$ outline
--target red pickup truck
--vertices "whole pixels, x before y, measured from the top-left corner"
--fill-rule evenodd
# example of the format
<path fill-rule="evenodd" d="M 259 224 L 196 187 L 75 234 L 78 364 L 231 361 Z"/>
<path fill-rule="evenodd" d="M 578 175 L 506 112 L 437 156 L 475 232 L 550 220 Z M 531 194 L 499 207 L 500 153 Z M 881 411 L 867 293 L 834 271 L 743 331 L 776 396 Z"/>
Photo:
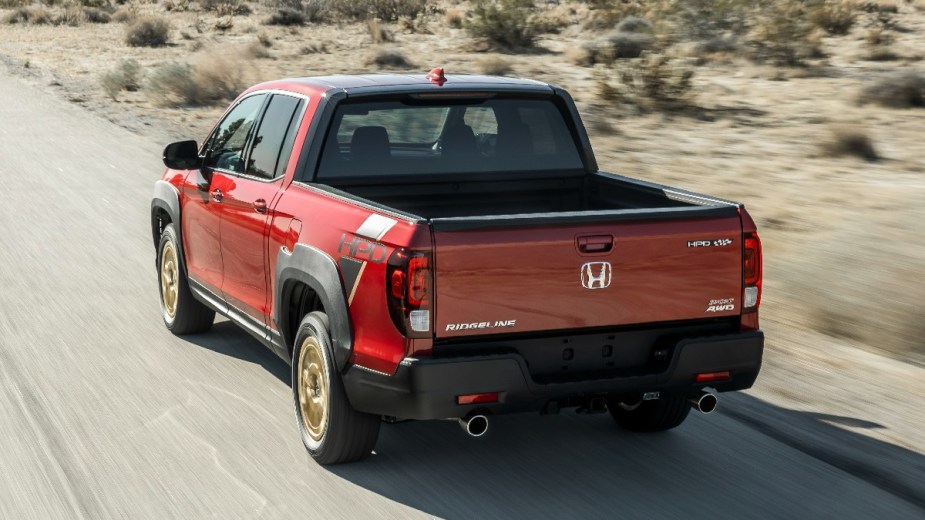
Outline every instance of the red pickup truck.
<path fill-rule="evenodd" d="M 176 334 L 202 333 L 211 327 L 216 311 L 236 323 L 292 365 L 292 387 L 298 425 L 306 448 L 320 464 L 359 460 L 372 453 L 382 420 L 458 418 L 472 436 L 486 432 L 491 414 L 576 408 L 580 412 L 609 412 L 622 427 L 637 431 L 660 431 L 680 425 L 692 407 L 707 413 L 716 405 L 715 393 L 750 388 L 760 369 L 764 339 L 757 320 L 762 278 L 761 246 L 753 220 L 740 204 L 600 171 L 572 98 L 562 88 L 534 81 L 475 75 L 446 75 L 439 68 L 426 75 L 388 74 L 300 78 L 263 83 L 246 90 L 229 108 L 201 146 L 190 140 L 167 145 L 163 155 L 167 170 L 155 188 L 150 214 L 165 325 Z"/>

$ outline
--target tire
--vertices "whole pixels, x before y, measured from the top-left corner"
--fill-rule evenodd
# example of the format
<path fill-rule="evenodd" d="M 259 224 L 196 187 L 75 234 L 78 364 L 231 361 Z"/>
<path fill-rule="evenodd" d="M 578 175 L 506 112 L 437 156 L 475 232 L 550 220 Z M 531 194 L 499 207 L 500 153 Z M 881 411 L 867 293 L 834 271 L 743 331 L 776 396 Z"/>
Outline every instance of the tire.
<path fill-rule="evenodd" d="M 190 291 L 188 282 L 181 269 L 177 235 L 173 224 L 168 224 L 162 233 L 157 252 L 158 282 L 160 290 L 160 301 L 163 320 L 167 328 L 176 335 L 194 334 L 208 331 L 212 326 L 215 316 L 215 312 L 194 298 Z"/>
<path fill-rule="evenodd" d="M 327 316 L 319 311 L 307 315 L 301 322 L 296 335 L 292 367 L 292 385 L 296 418 L 303 444 L 315 461 L 322 465 L 338 464 L 362 460 L 370 455 L 377 441 L 380 425 L 380 416 L 358 412 L 350 405 L 339 374 L 334 366 Z"/>
<path fill-rule="evenodd" d="M 655 400 L 643 401 L 634 406 L 628 406 L 617 399 L 607 399 L 607 406 L 613 419 L 623 428 L 631 431 L 642 432 L 655 432 L 668 430 L 677 427 L 686 419 L 690 412 L 690 406 L 686 399 L 683 395 L 666 394 Z"/>

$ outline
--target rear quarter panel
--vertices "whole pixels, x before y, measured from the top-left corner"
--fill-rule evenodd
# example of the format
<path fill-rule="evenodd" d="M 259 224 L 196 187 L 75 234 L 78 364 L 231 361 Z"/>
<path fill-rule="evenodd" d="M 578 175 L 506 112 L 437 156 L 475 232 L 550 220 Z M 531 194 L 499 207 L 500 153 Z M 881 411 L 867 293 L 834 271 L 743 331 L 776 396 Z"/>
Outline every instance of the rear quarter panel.
<path fill-rule="evenodd" d="M 279 200 L 270 230 L 270 273 L 276 272 L 276 256 L 280 249 L 295 240 L 323 251 L 337 264 L 351 321 L 354 341 L 350 362 L 380 372 L 392 374 L 401 360 L 408 354 L 411 344 L 396 328 L 390 317 L 386 296 L 386 263 L 395 248 L 411 246 L 430 248 L 430 237 L 426 227 L 404 219 L 361 206 L 305 184 L 293 183 Z M 371 215 L 377 224 L 375 236 L 369 236 L 370 226 L 363 227 Z M 279 331 L 279 325 L 274 320 L 270 325 Z M 300 222 L 293 231 L 293 219 Z M 270 289 L 270 294 L 275 294 L 276 286 Z M 297 240 L 292 234 L 297 231 Z"/>

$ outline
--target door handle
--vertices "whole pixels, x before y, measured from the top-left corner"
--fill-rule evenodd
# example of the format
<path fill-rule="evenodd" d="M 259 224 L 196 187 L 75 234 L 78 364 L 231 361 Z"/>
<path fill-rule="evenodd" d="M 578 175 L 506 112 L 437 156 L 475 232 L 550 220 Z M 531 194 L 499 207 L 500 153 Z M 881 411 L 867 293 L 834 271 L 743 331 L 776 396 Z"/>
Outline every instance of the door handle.
<path fill-rule="evenodd" d="M 222 202 L 223 198 L 223 194 L 221 190 L 217 188 L 211 192 L 212 199 L 217 203 L 218 203 Z"/>
<path fill-rule="evenodd" d="M 593 235 L 589 236 L 582 236 L 577 238 L 576 245 L 580 253 L 587 254 L 602 254 L 609 253 L 613 248 L 613 241 L 614 239 L 612 235 Z"/>
<path fill-rule="evenodd" d="M 267 212 L 268 207 L 265 199 L 258 199 L 253 202 L 253 207 L 255 211 L 262 214 Z"/>

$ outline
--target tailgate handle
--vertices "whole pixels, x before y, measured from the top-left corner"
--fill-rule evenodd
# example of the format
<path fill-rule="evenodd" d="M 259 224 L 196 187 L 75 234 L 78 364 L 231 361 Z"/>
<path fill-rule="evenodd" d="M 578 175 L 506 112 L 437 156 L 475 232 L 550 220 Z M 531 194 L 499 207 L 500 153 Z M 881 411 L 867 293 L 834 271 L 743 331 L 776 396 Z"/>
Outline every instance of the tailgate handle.
<path fill-rule="evenodd" d="M 587 236 L 581 236 L 576 239 L 576 245 L 579 252 L 586 254 L 602 254 L 609 253 L 613 248 L 613 235 L 589 235 Z"/>

